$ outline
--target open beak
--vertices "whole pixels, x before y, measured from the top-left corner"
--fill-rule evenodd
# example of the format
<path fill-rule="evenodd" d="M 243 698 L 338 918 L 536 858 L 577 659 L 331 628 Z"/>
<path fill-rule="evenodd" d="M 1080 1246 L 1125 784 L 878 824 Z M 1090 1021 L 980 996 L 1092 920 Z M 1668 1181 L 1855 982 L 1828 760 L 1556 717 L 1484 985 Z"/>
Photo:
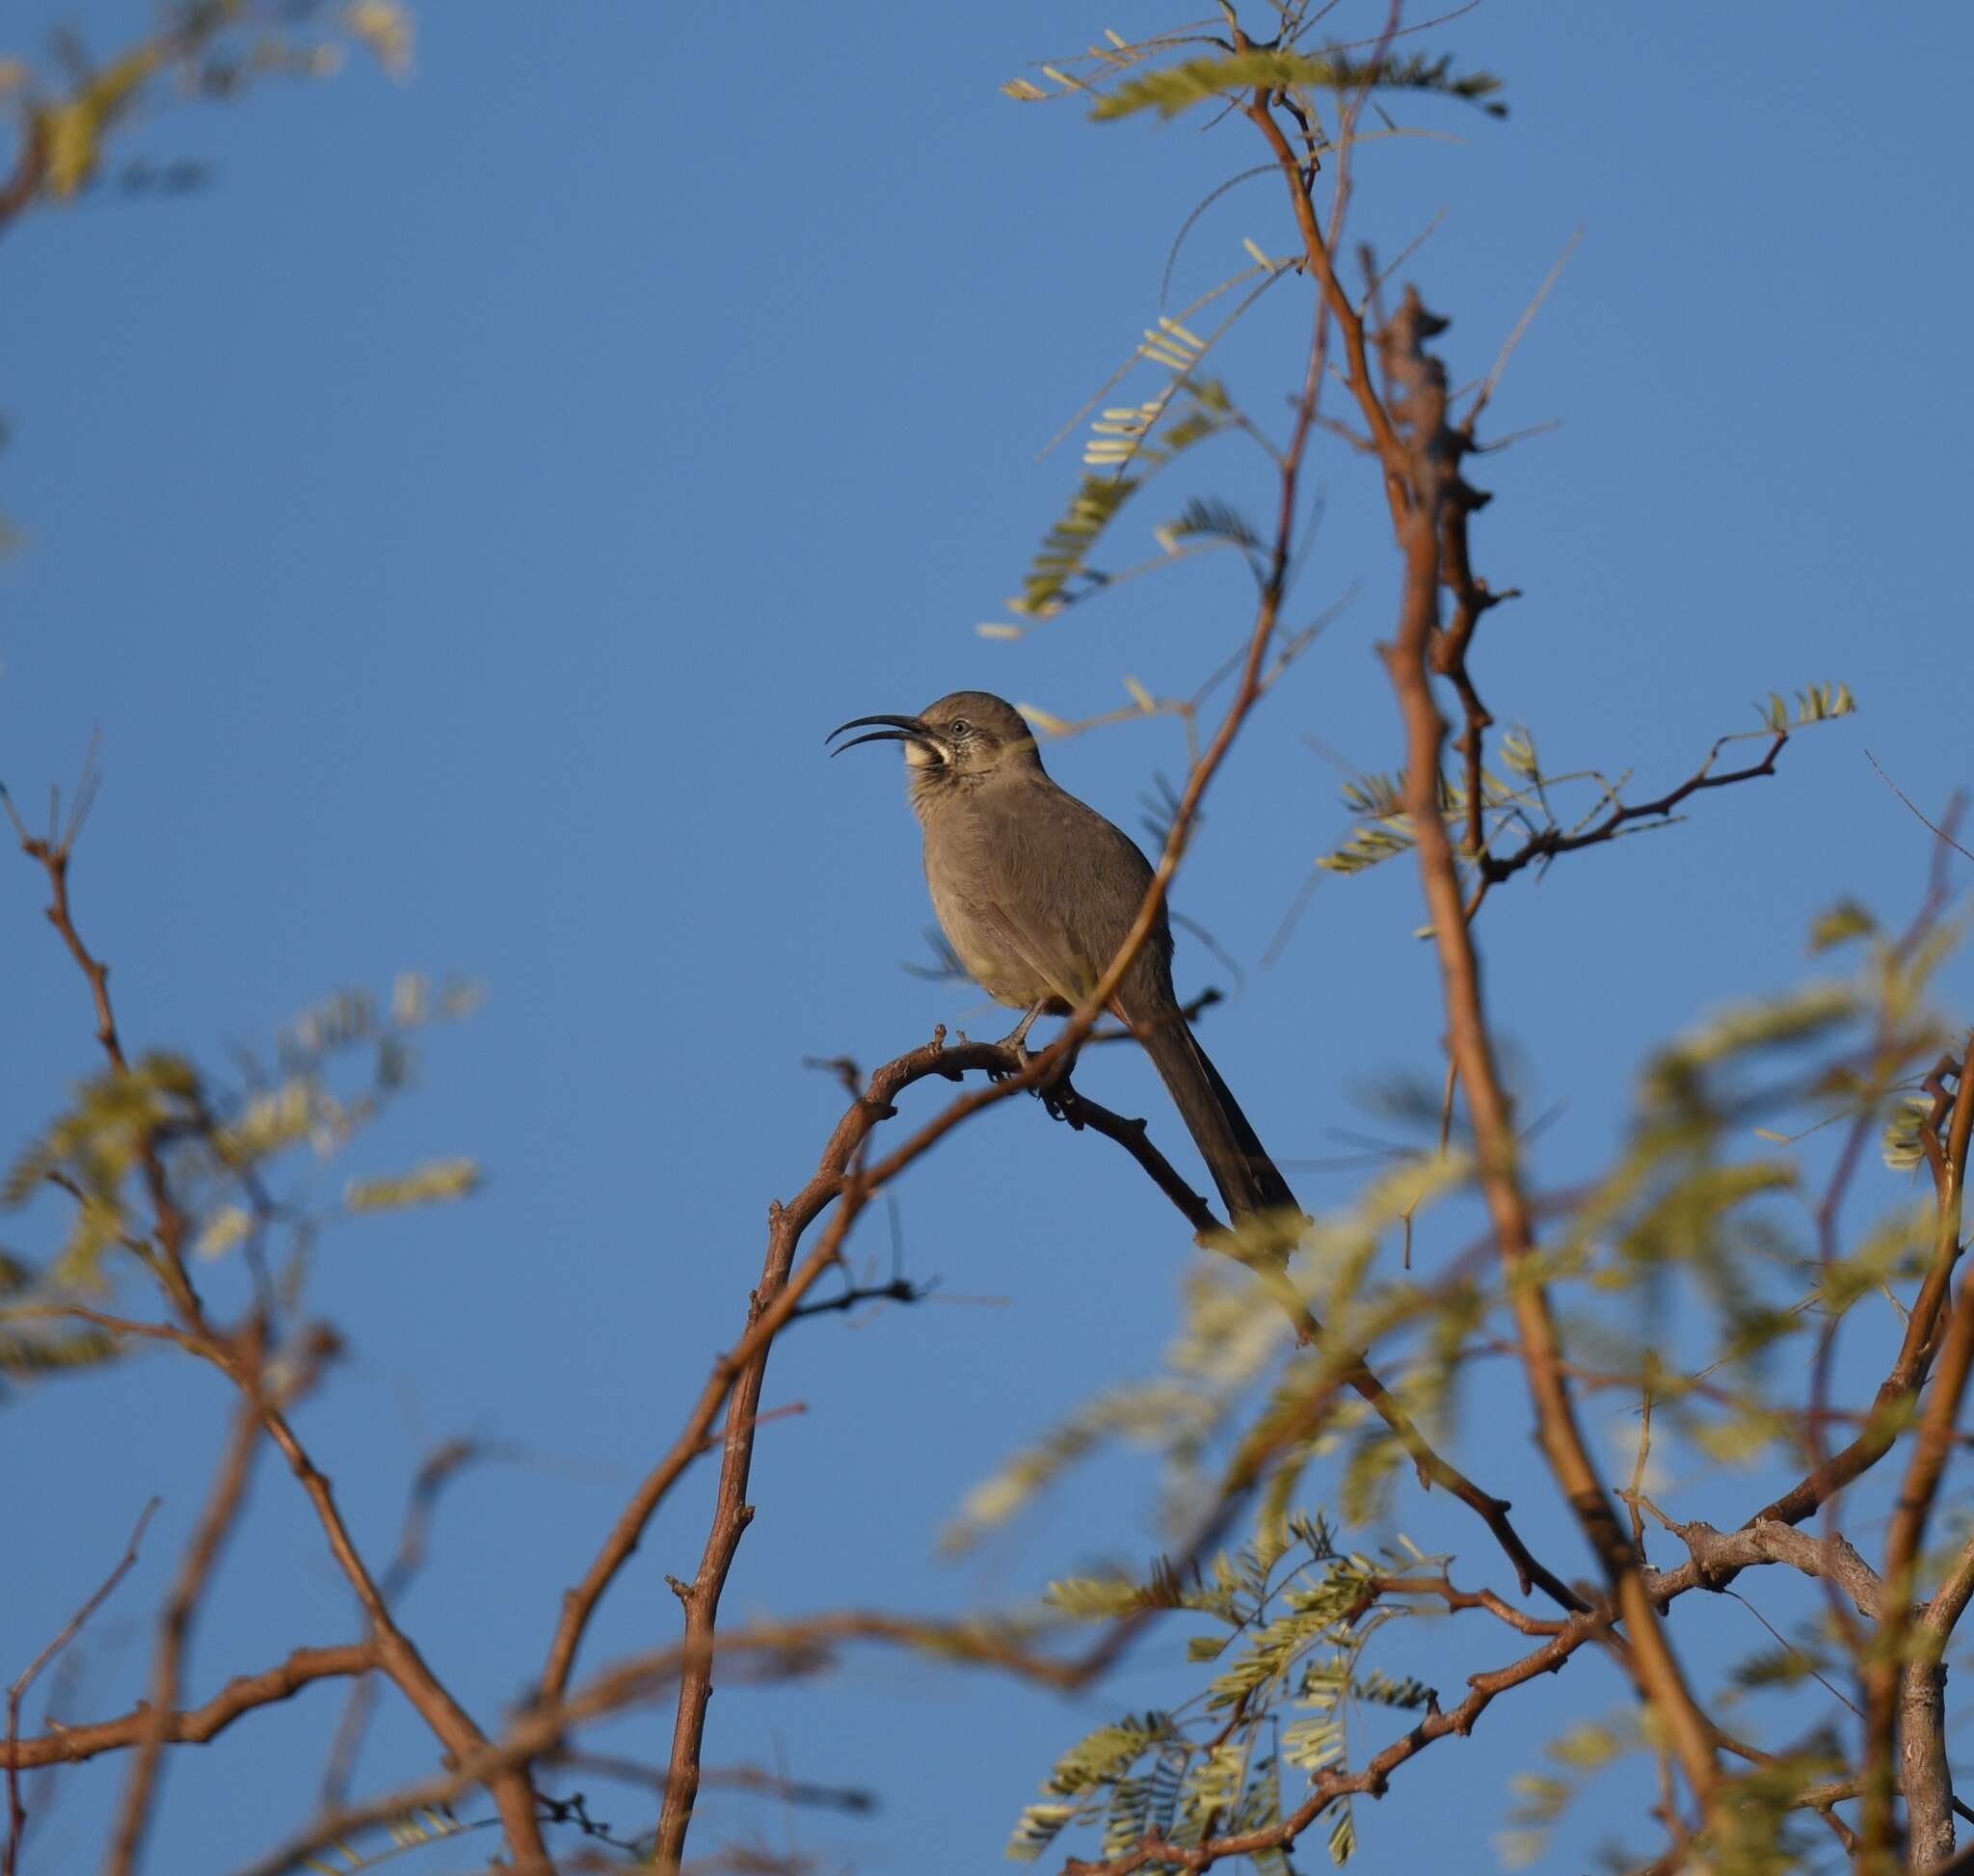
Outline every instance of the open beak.
<path fill-rule="evenodd" d="M 832 740 L 848 730 L 868 725 L 882 725 L 887 727 L 870 730 L 840 744 L 831 752 L 834 757 L 851 747 L 876 740 L 894 740 L 921 745 L 937 757 L 943 758 L 944 751 L 928 726 L 919 717 L 894 714 L 876 714 L 849 720 L 829 733 L 826 741 Z"/>

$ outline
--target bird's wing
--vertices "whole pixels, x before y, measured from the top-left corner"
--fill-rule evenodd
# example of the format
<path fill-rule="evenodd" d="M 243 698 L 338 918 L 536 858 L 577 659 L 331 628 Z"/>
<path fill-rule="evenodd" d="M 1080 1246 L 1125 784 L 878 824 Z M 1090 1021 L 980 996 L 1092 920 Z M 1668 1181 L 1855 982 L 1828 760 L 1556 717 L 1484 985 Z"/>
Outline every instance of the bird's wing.
<path fill-rule="evenodd" d="M 972 910 L 1026 966 L 1028 973 L 1065 1005 L 1074 1006 L 1096 981 L 1096 974 L 1080 952 L 1071 935 L 1055 921 L 1037 916 L 1036 908 L 1017 898 L 1005 898 L 981 895 L 972 899 Z"/>
<path fill-rule="evenodd" d="M 1062 791 L 1048 786 L 1011 798 L 1004 814 L 991 797 L 983 805 L 986 836 L 976 851 L 973 884 L 980 912 L 1066 1004 L 1076 1004 L 1088 993 L 1127 935 L 1152 870 L 1132 842 L 1104 817 Z"/>

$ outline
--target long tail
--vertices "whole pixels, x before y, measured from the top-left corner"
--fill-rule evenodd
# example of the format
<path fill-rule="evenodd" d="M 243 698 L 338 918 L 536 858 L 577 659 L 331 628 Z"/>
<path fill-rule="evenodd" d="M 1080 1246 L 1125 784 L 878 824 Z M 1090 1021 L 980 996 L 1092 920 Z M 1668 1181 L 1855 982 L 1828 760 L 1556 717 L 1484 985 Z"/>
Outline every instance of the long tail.
<path fill-rule="evenodd" d="M 1232 1219 L 1300 1208 L 1296 1197 L 1268 1155 L 1234 1096 L 1176 1008 L 1165 1020 L 1133 1025 L 1167 1087 L 1199 1150 Z"/>

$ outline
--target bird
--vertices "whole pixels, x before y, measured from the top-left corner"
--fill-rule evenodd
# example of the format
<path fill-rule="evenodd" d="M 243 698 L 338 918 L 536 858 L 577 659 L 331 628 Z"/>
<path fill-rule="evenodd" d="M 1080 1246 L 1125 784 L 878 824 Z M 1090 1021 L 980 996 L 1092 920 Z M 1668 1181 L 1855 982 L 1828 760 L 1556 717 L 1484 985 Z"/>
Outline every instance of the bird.
<path fill-rule="evenodd" d="M 925 878 L 940 926 L 966 971 L 999 1003 L 1026 1011 L 1007 1042 L 1019 1052 L 1038 1016 L 1068 1013 L 1089 994 L 1123 947 L 1155 875 L 1152 865 L 1131 837 L 1048 776 L 1032 730 L 1012 704 L 991 693 L 967 689 L 944 696 L 919 713 L 858 716 L 831 731 L 825 742 L 863 728 L 831 753 L 884 739 L 902 742 L 912 806 L 922 827 Z M 1191 1029 L 1173 990 L 1171 928 L 1162 903 L 1151 932 L 1121 982 L 1110 1006 L 1157 1066 L 1234 1223 L 1285 1212 L 1302 1216 L 1294 1195 Z"/>

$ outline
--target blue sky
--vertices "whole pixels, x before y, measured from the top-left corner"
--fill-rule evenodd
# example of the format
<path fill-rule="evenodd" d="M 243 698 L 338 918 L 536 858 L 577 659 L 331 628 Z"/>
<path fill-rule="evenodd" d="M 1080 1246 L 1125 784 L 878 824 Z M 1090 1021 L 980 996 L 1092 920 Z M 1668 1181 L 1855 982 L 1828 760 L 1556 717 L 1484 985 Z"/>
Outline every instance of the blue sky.
<path fill-rule="evenodd" d="M 490 1175 L 472 1203 L 340 1235 L 313 1293 L 354 1347 L 304 1419 L 363 1538 L 386 1550 L 417 1456 L 455 1431 L 517 1441 L 525 1457 L 460 1483 L 405 1619 L 488 1718 L 540 1663 L 557 1598 L 738 1326 L 769 1200 L 803 1182 L 840 1102 L 804 1057 L 889 1058 L 945 1023 L 999 1024 L 972 992 L 902 974 L 928 919 L 910 819 L 888 754 L 823 764 L 831 724 L 981 685 L 1074 717 L 1196 683 L 1245 628 L 1238 576 L 1209 563 L 1132 585 L 1011 645 L 981 640 L 1074 478 L 1075 455 L 1035 456 L 1151 322 L 1172 237 L 1200 198 L 1259 157 L 1234 127 L 1107 125 L 996 94 L 1032 60 L 1169 22 L 1143 6 L 1082 16 L 1028 0 L 986 10 L 429 7 L 409 84 L 371 71 L 159 118 L 131 148 L 208 163 L 209 187 L 170 201 L 97 196 L 8 231 L 0 316 L 0 503 L 28 538 L 0 573 L 0 778 L 31 801 L 101 734 L 106 786 L 75 869 L 78 916 L 107 957 L 129 1035 L 215 1059 L 332 988 L 417 966 L 482 978 L 486 1011 L 432 1043 L 417 1094 L 359 1155 L 359 1171 L 471 1151 Z M 1708 1005 L 1790 979 L 1810 914 L 1844 891 L 1903 911 L 1924 874 L 1926 837 L 1868 767 L 1867 747 L 1929 808 L 1965 780 L 1964 388 L 1954 331 L 1971 281 L 1960 95 L 1974 39 L 1964 8 L 1599 9 L 1490 1 L 1422 41 L 1505 76 L 1510 120 L 1413 103 L 1400 117 L 1460 140 L 1385 141 L 1362 153 L 1358 231 L 1390 256 L 1446 211 L 1406 272 L 1445 313 L 1455 380 L 1480 374 L 1576 228 L 1584 237 L 1503 384 L 1497 426 L 1561 425 L 1481 464 L 1480 566 L 1528 596 L 1488 619 L 1476 667 L 1497 714 L 1532 724 L 1552 765 L 1592 761 L 1669 785 L 1766 690 L 1844 679 L 1862 712 L 1792 747 L 1778 778 L 1704 801 L 1690 824 L 1519 882 L 1486 915 L 1491 994 L 1538 1103 L 1564 1102 L 1538 1171 L 1560 1180 L 1609 1152 L 1641 1052 Z M 777 1353 L 765 1402 L 808 1410 L 764 1431 L 731 1616 L 1019 1597 L 1089 1555 L 1154 1548 L 1137 1477 L 1092 1481 L 963 1567 L 933 1562 L 932 1535 L 971 1481 L 1087 1392 L 1157 1362 L 1189 1254 L 1182 1229 L 1118 1157 L 1014 1103 L 947 1144 L 899 1192 L 908 1272 L 994 1300 L 808 1325 Z M 1334 442 L 1316 461 L 1327 506 L 1299 605 L 1356 599 L 1265 708 L 1216 789 L 1177 896 L 1247 971 L 1207 1041 L 1278 1158 L 1322 1159 L 1366 1084 L 1433 1066 L 1437 994 L 1409 871 L 1324 882 L 1273 967 L 1258 964 L 1319 854 L 1347 829 L 1330 761 L 1395 766 L 1395 725 L 1371 647 L 1389 628 L 1393 556 L 1374 478 Z M 751 1831 L 867 1870 L 988 1869 L 1051 1754 L 1157 1676 L 1073 1704 L 894 1659 L 861 1659 L 824 1685 L 721 1694 L 707 1754 L 880 1789 L 868 1820 L 709 1805 L 701 1848 Z M 146 1496 L 167 1497 L 139 1572 L 89 1638 L 88 1708 L 127 1702 L 226 1409 L 217 1384 L 148 1359 L 9 1397 L 13 1522 L 0 1663 L 26 1660 L 114 1557 Z M 320 1691 L 172 1764 L 154 1867 L 222 1870 L 269 1841 L 307 1800 L 338 1701 Z M 199 1634 L 194 1694 L 354 1621 L 291 1485 L 269 1463 Z M 1622 1695 L 1589 1658 L 1362 1816 L 1367 1869 L 1426 1858 L 1484 1869 L 1503 1785 L 1555 1716 Z M 22 1139 L 94 1062 L 83 996 L 20 863 L 0 877 L 9 1054 L 0 1133 Z M 586 1659 L 662 1639 L 703 1540 L 709 1476 L 668 1506 Z M 1129 825 L 1153 772 L 1184 764 L 1176 729 L 1134 723 L 1051 752 L 1058 779 Z M 1278 192 L 1257 180 L 1214 205 L 1178 261 L 1180 299 L 1242 264 L 1241 237 L 1287 247 Z M 1303 309 L 1288 282 L 1229 347 L 1228 377 L 1262 411 L 1295 378 Z M 1518 1392 L 1474 1423 L 1468 1456 L 1498 1491 L 1540 1497 Z M 73 1775 L 36 1853 L 48 1869 L 92 1857 L 112 1774 Z M 1177 1135 L 1148 1070 L 1113 1052 L 1091 1090 Z M 378 1784 L 427 1763 L 420 1729 L 387 1711 L 363 1770 Z M 1474 1531 L 1407 1501 L 1404 1529 L 1459 1545 L 1465 1577 L 1501 1579 Z M 93 0 L 67 12 L 105 47 L 144 29 L 144 7 Z M 1345 1198 L 1352 1174 L 1298 1173 L 1310 1205 Z M 1228 977 L 1182 940 L 1183 986 Z M 1232 458 L 1197 485 L 1254 498 Z"/>

